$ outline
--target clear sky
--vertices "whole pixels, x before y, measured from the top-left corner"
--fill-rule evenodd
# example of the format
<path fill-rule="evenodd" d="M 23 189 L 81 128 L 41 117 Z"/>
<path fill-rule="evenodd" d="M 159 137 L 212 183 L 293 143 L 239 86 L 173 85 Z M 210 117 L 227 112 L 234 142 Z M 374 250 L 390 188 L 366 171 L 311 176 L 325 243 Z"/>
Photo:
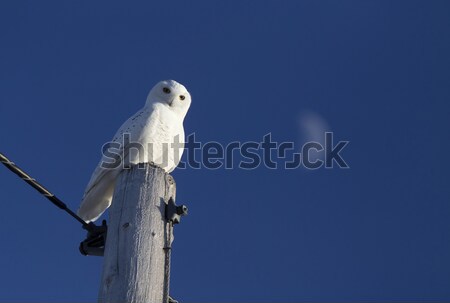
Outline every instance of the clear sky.
<path fill-rule="evenodd" d="M 175 230 L 171 291 L 173 296 L 184 302 L 253 302 L 450 300 L 450 188 L 449 183 L 450 49 L 450 1 L 178 1 L 17 1 L 0 3 L 0 106 L 1 150 L 71 206 L 76 210 L 84 189 L 100 157 L 100 146 L 111 138 L 121 123 L 143 106 L 148 90 L 161 79 L 174 79 L 186 85 L 194 100 L 185 122 L 186 134 L 193 133 L 200 142 L 260 141 L 269 132 L 275 141 L 293 141 L 299 149 L 306 137 L 319 139 L 325 129 L 334 132 L 334 139 L 351 141 L 341 153 L 350 169 L 271 169 L 261 166 L 254 170 L 232 169 L 185 169 L 172 172 L 178 184 L 177 202 L 189 205 L 190 213 Z M 0 302 L 95 302 L 99 287 L 102 258 L 80 256 L 77 243 L 85 237 L 79 225 L 4 168 L 0 168 L 1 203 L 0 220 Z"/>

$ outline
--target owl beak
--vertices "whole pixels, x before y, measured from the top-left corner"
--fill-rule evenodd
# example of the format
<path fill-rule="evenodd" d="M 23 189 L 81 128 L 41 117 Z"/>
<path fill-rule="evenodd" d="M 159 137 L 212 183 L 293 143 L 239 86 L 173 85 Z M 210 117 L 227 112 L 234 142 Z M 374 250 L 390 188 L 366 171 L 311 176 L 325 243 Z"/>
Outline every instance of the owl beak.
<path fill-rule="evenodd" d="M 168 102 L 169 106 L 173 106 L 172 105 L 174 101 L 174 99 L 172 99 Z"/>

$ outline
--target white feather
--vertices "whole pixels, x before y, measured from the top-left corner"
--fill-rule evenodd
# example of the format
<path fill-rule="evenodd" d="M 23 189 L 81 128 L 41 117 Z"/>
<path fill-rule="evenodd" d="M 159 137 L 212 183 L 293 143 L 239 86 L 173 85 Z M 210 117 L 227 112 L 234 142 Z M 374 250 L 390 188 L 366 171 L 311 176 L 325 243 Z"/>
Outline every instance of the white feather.
<path fill-rule="evenodd" d="M 183 153 L 184 137 L 183 121 L 191 102 L 191 96 L 184 86 L 172 80 L 159 82 L 149 93 L 145 106 L 123 124 L 116 133 L 112 141 L 121 144 L 119 148 L 113 151 L 120 155 L 113 158 L 119 164 L 117 168 L 103 168 L 101 164 L 111 163 L 111 157 L 104 155 L 94 171 L 85 192 L 77 214 L 87 222 L 94 221 L 110 206 L 117 177 L 123 169 L 124 159 L 127 164 L 150 163 L 152 162 L 162 168 L 167 172 L 173 171 L 178 164 Z M 127 133 L 129 135 L 130 145 L 124 147 L 124 137 Z M 130 146 L 139 144 L 144 148 L 139 152 Z M 180 143 L 179 149 L 175 152 L 172 144 L 176 141 Z"/>

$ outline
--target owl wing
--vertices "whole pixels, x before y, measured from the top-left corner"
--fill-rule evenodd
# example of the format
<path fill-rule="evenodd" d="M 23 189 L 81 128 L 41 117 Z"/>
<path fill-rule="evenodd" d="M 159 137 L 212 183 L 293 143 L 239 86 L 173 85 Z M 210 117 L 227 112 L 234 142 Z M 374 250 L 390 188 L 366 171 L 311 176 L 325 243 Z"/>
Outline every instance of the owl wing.
<path fill-rule="evenodd" d="M 129 148 L 123 147 L 123 136 L 125 133 L 129 133 L 131 142 L 135 141 L 139 136 L 141 123 L 139 122 L 144 114 L 144 110 L 141 110 L 127 120 L 119 129 L 116 133 L 111 142 L 116 144 L 117 146 L 114 145 L 113 153 L 107 155 L 103 154 L 102 158 L 93 173 L 84 193 L 82 201 L 78 210 L 80 217 L 87 221 L 94 221 L 110 206 L 114 189 L 116 179 L 122 168 L 122 159 L 128 157 Z M 114 163 L 114 168 L 109 168 L 103 164 Z"/>

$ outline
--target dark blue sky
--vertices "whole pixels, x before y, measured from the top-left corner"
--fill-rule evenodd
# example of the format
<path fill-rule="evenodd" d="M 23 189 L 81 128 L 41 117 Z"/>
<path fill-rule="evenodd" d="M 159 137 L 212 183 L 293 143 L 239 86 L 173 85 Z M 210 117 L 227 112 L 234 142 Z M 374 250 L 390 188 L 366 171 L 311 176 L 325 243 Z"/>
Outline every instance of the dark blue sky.
<path fill-rule="evenodd" d="M 177 170 L 173 173 L 178 185 L 178 202 L 188 204 L 190 213 L 177 228 L 173 254 L 172 294 L 184 302 L 253 302 L 450 300 L 450 191 L 449 182 L 450 52 L 450 3 L 445 1 L 163 1 L 23 1 L 3 1 L 0 5 L 0 104 L 1 150 L 75 209 L 100 155 L 100 146 L 111 138 L 122 122 L 143 106 L 148 90 L 161 79 L 175 79 L 188 87 L 194 99 L 184 127 L 202 142 L 260 141 L 270 131 L 274 140 L 301 143 L 304 129 L 300 127 L 305 111 L 321 118 L 337 139 L 351 141 L 342 154 L 351 169 L 286 170 L 261 167 L 255 170 L 195 169 Z M 8 171 L 1 167 L 0 302 L 95 302 L 98 293 L 102 258 L 80 256 L 76 247 L 85 234 L 78 225 Z"/>

